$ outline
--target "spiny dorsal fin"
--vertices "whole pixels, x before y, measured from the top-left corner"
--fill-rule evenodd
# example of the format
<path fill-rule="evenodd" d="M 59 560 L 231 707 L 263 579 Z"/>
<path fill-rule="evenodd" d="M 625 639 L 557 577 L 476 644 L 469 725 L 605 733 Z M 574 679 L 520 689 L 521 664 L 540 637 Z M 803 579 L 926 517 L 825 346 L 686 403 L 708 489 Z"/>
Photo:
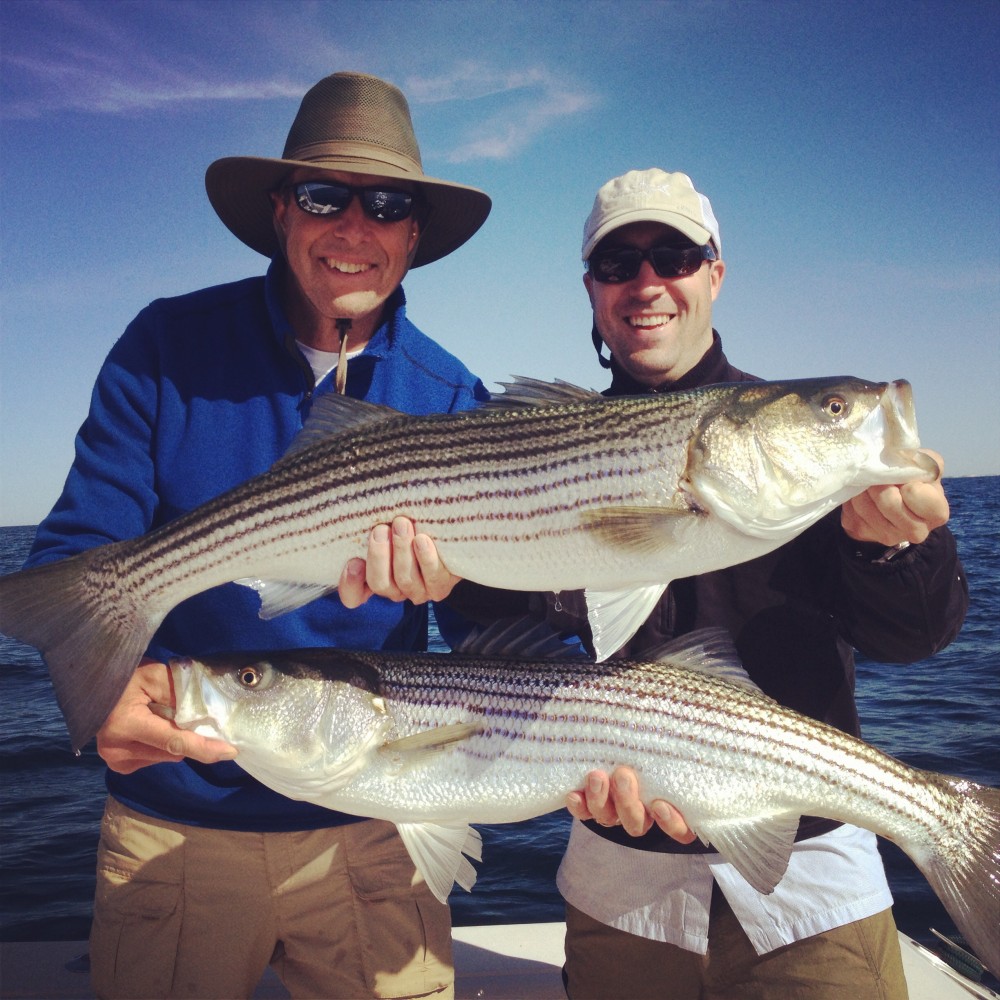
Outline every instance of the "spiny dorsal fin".
<path fill-rule="evenodd" d="M 570 403 L 589 402 L 605 399 L 601 394 L 594 390 L 585 389 L 561 380 L 545 381 L 523 376 L 513 376 L 513 381 L 497 383 L 505 389 L 502 394 L 494 396 L 487 402 L 481 405 L 493 409 L 506 409 L 560 405 Z"/>
<path fill-rule="evenodd" d="M 474 629 L 470 634 L 454 647 L 454 653 L 469 656 L 528 660 L 578 658 L 579 648 L 575 640 L 570 644 L 563 641 L 560 636 L 549 624 L 526 615 L 499 620 L 484 628 Z"/>
<path fill-rule="evenodd" d="M 292 442 L 285 454 L 275 465 L 279 466 L 287 460 L 316 444 L 348 431 L 354 431 L 402 416 L 401 412 L 389 407 L 333 393 L 327 393 L 315 398 L 310 412 L 302 429 Z"/>

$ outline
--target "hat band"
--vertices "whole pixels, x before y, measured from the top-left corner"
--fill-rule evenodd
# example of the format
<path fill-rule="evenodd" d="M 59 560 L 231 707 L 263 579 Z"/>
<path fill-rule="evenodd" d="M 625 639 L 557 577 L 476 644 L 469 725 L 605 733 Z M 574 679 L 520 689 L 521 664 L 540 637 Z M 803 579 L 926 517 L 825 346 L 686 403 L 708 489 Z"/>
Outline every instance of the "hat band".
<path fill-rule="evenodd" d="M 307 144 L 285 154 L 283 159 L 313 162 L 330 161 L 357 164 L 379 164 L 409 173 L 422 176 L 421 164 L 406 156 L 373 144 L 361 143 L 331 142 L 327 141 Z"/>

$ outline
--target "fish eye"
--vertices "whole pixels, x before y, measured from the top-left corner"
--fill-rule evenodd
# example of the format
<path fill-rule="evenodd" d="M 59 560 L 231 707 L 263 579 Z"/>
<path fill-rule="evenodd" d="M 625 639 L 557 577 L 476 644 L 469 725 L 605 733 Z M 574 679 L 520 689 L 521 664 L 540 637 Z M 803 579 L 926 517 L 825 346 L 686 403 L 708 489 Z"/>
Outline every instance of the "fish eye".
<path fill-rule="evenodd" d="M 243 667 L 239 672 L 238 676 L 240 684 L 245 688 L 254 688 L 259 685 L 263 677 L 262 671 L 256 667 L 251 665 Z"/>
<path fill-rule="evenodd" d="M 834 394 L 824 398 L 821 405 L 823 411 L 829 416 L 835 418 L 840 418 L 846 415 L 849 409 L 849 405 L 846 399 L 842 396 Z"/>

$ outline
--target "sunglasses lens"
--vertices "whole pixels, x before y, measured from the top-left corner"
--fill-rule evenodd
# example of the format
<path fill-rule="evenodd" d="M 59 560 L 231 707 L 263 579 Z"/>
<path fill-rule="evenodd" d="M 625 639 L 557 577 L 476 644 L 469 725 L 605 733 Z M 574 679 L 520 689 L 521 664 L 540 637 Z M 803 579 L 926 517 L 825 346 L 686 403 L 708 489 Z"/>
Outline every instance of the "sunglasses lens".
<path fill-rule="evenodd" d="M 319 215 L 330 215 L 346 210 L 355 194 L 359 195 L 364 212 L 371 219 L 384 222 L 395 222 L 409 217 L 413 204 L 413 196 L 410 192 L 390 189 L 374 188 L 356 188 L 343 184 L 317 181 L 300 183 L 294 186 L 295 199 L 300 208 L 309 213 Z"/>
<path fill-rule="evenodd" d="M 413 196 L 409 192 L 387 189 L 365 188 L 362 201 L 365 212 L 368 216 L 376 220 L 390 222 L 399 221 L 408 217 L 411 213 L 413 202 Z"/>
<path fill-rule="evenodd" d="M 352 197 L 352 192 L 349 186 L 339 184 L 322 182 L 307 182 L 296 185 L 294 189 L 296 200 L 300 208 L 313 214 L 326 215 L 341 211 L 347 207 Z"/>
<path fill-rule="evenodd" d="M 690 275 L 700 268 L 703 259 L 701 248 L 695 247 L 682 249 L 665 247 L 654 247 L 649 252 L 649 258 L 656 273 L 661 277 L 678 277 Z"/>
<path fill-rule="evenodd" d="M 592 254 L 589 260 L 589 266 L 590 272 L 597 281 L 604 283 L 620 283 L 632 280 L 638 274 L 644 255 L 640 250 L 633 248 L 620 248 Z"/>

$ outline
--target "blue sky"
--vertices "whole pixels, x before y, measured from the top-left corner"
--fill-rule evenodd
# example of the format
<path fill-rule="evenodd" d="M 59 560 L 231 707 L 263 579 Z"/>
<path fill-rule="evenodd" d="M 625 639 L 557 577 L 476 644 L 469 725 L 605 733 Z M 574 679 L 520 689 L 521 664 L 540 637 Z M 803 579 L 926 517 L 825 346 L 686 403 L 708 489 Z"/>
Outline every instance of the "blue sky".
<path fill-rule="evenodd" d="M 495 205 L 485 227 L 459 252 L 406 277 L 410 318 L 468 363 L 491 387 L 515 373 L 603 388 L 608 381 L 589 345 L 590 315 L 579 262 L 581 227 L 600 184 L 627 169 L 655 166 L 688 172 L 716 207 L 728 269 L 715 317 L 731 361 L 768 379 L 844 374 L 913 382 L 922 441 L 944 453 L 948 475 L 1000 474 L 1000 85 L 1000 6 L 995 0 L 730 2 L 726 0 L 524 2 L 385 0 L 378 2 L 62 2 L 2 0 L 0 24 L 0 524 L 36 523 L 57 498 L 100 363 L 129 320 L 151 299 L 262 272 L 266 262 L 232 237 L 214 215 L 203 190 L 208 163 L 227 154 L 278 156 L 303 92 L 333 70 L 357 69 L 391 79 L 408 94 L 427 173 L 482 187 Z"/>

